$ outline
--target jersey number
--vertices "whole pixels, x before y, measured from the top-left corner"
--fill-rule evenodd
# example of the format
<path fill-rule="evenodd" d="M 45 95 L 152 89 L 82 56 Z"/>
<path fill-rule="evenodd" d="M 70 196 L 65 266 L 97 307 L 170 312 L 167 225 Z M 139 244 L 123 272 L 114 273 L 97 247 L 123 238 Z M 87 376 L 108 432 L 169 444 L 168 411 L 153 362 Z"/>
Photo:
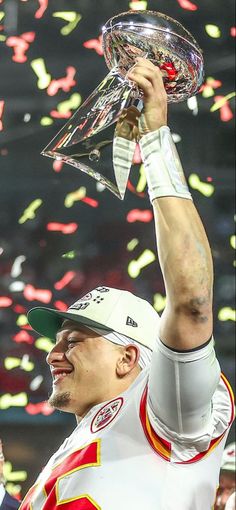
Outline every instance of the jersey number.
<path fill-rule="evenodd" d="M 75 476 L 75 482 L 72 487 L 76 487 L 76 479 L 78 482 L 78 471 L 85 468 L 100 466 L 100 440 L 96 440 L 88 445 L 75 451 L 67 457 L 60 463 L 54 466 L 49 477 L 46 482 L 43 488 L 39 491 L 39 484 L 33 486 L 27 494 L 22 503 L 19 510 L 101 510 L 101 507 L 87 494 L 77 495 L 69 494 L 66 487 L 65 477 L 70 477 L 67 479 L 73 482 L 73 476 Z"/>

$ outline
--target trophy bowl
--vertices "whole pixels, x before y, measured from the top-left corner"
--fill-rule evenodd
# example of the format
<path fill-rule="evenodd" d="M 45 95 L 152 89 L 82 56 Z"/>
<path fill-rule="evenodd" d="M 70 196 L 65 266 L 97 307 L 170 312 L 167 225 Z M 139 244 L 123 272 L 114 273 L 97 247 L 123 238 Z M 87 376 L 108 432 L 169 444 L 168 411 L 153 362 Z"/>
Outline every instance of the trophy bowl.
<path fill-rule="evenodd" d="M 164 84 L 168 98 L 168 102 L 178 102 L 186 99 L 197 93 L 203 81 L 204 73 L 203 57 L 202 52 L 198 44 L 194 38 L 179 22 L 168 16 L 159 12 L 147 11 L 129 11 L 115 16 L 107 21 L 103 28 L 103 47 L 105 60 L 109 70 L 117 66 L 121 76 L 125 79 L 126 74 L 131 67 L 135 64 L 135 57 L 146 57 L 162 70 Z"/>
<path fill-rule="evenodd" d="M 147 58 L 161 69 L 165 89 L 167 93 L 168 102 L 180 102 L 197 93 L 202 83 L 204 75 L 203 58 L 201 49 L 191 34 L 177 21 L 162 13 L 149 11 L 128 11 L 113 17 L 107 21 L 103 28 L 103 46 L 105 59 L 109 72 L 102 81 L 78 109 L 65 125 L 42 151 L 42 155 L 60 160 L 86 173 L 95 179 L 103 186 L 107 188 L 119 198 L 123 200 L 129 175 L 131 163 L 126 168 L 122 168 L 122 174 L 116 170 L 113 148 L 113 141 L 115 137 L 115 126 L 125 108 L 135 108 L 141 113 L 143 106 L 143 93 L 127 79 L 127 72 L 136 62 L 136 57 Z"/>

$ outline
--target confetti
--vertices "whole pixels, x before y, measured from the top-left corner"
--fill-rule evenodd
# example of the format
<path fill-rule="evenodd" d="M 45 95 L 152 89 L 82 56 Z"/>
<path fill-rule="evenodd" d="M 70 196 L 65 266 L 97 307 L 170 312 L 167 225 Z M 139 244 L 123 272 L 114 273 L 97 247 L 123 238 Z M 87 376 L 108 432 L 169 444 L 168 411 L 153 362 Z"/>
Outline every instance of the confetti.
<path fill-rule="evenodd" d="M 236 27 L 234 26 L 235 27 L 231 27 L 230 30 L 230 34 L 232 37 L 236 37 Z"/>
<path fill-rule="evenodd" d="M 189 177 L 188 181 L 191 187 L 196 190 L 198 191 L 205 196 L 208 197 L 212 196 L 215 190 L 215 186 L 209 183 L 202 182 L 197 174 L 191 174 Z"/>
<path fill-rule="evenodd" d="M 45 337 L 39 337 L 35 342 L 35 347 L 40 350 L 42 350 L 46 352 L 50 352 L 54 346 L 54 344 L 49 338 Z"/>
<path fill-rule="evenodd" d="M 80 187 L 79 189 L 66 195 L 64 202 L 65 207 L 69 208 L 73 206 L 74 204 L 74 202 L 82 200 L 86 195 L 86 188 L 84 187 Z"/>
<path fill-rule="evenodd" d="M 42 414 L 46 416 L 51 415 L 55 410 L 46 402 L 40 402 L 35 404 L 31 403 L 28 404 L 25 409 L 28 414 L 33 415 Z"/>
<path fill-rule="evenodd" d="M 129 8 L 132 10 L 147 10 L 147 8 L 148 2 L 144 0 L 132 0 L 129 4 Z"/>
<path fill-rule="evenodd" d="M 224 96 L 215 96 L 214 98 L 215 104 L 211 107 L 210 111 L 213 112 L 219 109 L 220 109 L 220 117 L 223 122 L 227 122 L 231 120 L 233 117 L 233 113 L 230 107 L 229 100 L 234 97 L 235 97 L 236 93 L 234 92 Z"/>
<path fill-rule="evenodd" d="M 62 35 L 66 36 L 70 34 L 76 27 L 80 20 L 81 20 L 82 16 L 74 11 L 69 11 L 65 12 L 55 12 L 53 13 L 53 17 L 61 18 L 62 19 L 69 22 L 68 25 L 64 26 L 60 31 Z"/>
<path fill-rule="evenodd" d="M 34 339 L 27 331 L 23 330 L 22 330 L 13 336 L 13 340 L 17 343 L 21 343 L 26 342 L 24 343 L 32 344 L 34 343 Z"/>
<path fill-rule="evenodd" d="M 30 383 L 30 390 L 35 391 L 39 388 L 42 383 L 44 378 L 43 377 L 42 375 L 39 375 L 35 377 Z"/>
<path fill-rule="evenodd" d="M 0 131 L 4 130 L 3 129 L 3 123 L 2 121 L 4 109 L 5 102 L 2 100 L 0 100 Z"/>
<path fill-rule="evenodd" d="M 127 222 L 130 223 L 137 221 L 145 222 L 146 223 L 152 221 L 153 217 L 153 215 L 152 211 L 148 209 L 146 210 L 132 209 L 134 210 L 129 211 L 129 212 L 126 217 Z"/>
<path fill-rule="evenodd" d="M 19 276 L 22 272 L 22 264 L 26 259 L 27 258 L 23 255 L 21 255 L 17 257 L 14 262 L 11 269 L 11 273 L 10 273 L 12 278 L 15 278 Z"/>
<path fill-rule="evenodd" d="M 166 304 L 166 296 L 162 296 L 161 294 L 157 293 L 153 296 L 154 301 L 153 306 L 157 312 L 159 312 L 163 310 L 165 308 Z"/>
<path fill-rule="evenodd" d="M 57 290 L 61 290 L 72 281 L 76 274 L 74 271 L 68 271 L 63 277 L 62 279 L 54 284 L 55 289 Z"/>
<path fill-rule="evenodd" d="M 180 6 L 181 7 L 186 10 L 195 11 L 198 9 L 197 5 L 193 4 L 195 3 L 190 2 L 190 0 L 177 0 Z"/>
<path fill-rule="evenodd" d="M 64 162 L 62 161 L 55 160 L 53 163 L 53 170 L 56 172 L 60 172 L 62 170 Z"/>
<path fill-rule="evenodd" d="M 0 296 L 0 308 L 6 308 L 11 306 L 13 301 L 12 300 L 11 298 L 4 296 Z"/>
<path fill-rule="evenodd" d="M 142 164 L 139 169 L 139 179 L 136 188 L 136 190 L 138 193 L 143 192 L 146 186 L 146 177 L 145 172 L 144 165 Z"/>
<path fill-rule="evenodd" d="M 140 256 L 138 259 L 134 260 L 131 261 L 128 266 L 128 273 L 131 278 L 135 278 L 138 277 L 142 269 L 153 262 L 156 258 L 155 254 L 150 250 L 146 249 Z"/>
<path fill-rule="evenodd" d="M 28 220 L 34 219 L 35 217 L 35 212 L 42 204 L 42 200 L 40 199 L 35 199 L 35 200 L 31 202 L 27 208 L 25 209 L 23 214 L 18 221 L 20 225 L 24 223 Z"/>
<path fill-rule="evenodd" d="M 23 470 L 19 471 L 13 471 L 12 463 L 8 461 L 7 460 L 4 464 L 4 477 L 5 477 L 7 481 L 13 482 L 20 481 L 22 482 L 26 480 L 27 478 L 27 472 Z"/>
<path fill-rule="evenodd" d="M 27 32 L 22 34 L 20 35 L 22 36 L 11 36 L 6 39 L 6 45 L 9 47 L 13 48 L 14 53 L 12 57 L 12 61 L 19 63 L 23 63 L 27 61 L 27 57 L 25 53 L 29 48 L 30 43 L 34 41 L 35 37 L 35 32 Z"/>
<path fill-rule="evenodd" d="M 200 89 L 200 93 L 201 92 L 203 97 L 206 98 L 208 98 L 214 96 L 214 90 L 222 86 L 222 82 L 219 80 L 217 80 L 212 77 L 208 77 L 205 82 Z"/>
<path fill-rule="evenodd" d="M 37 85 L 40 90 L 42 90 L 46 89 L 49 85 L 51 81 L 51 75 L 47 73 L 46 66 L 43 58 L 38 58 L 33 60 L 32 60 L 30 65 L 38 78 L 38 80 Z"/>
<path fill-rule="evenodd" d="M 230 238 L 230 244 L 233 249 L 236 249 L 236 235 L 232 235 Z"/>
<path fill-rule="evenodd" d="M 66 224 L 54 222 L 51 222 L 47 224 L 47 230 L 49 231 L 60 232 L 64 234 L 72 234 L 77 230 L 78 226 L 78 224 L 73 222 L 71 223 Z"/>
<path fill-rule="evenodd" d="M 62 301 L 58 300 L 54 302 L 54 304 L 55 308 L 56 308 L 61 311 L 66 311 L 68 309 L 68 305 Z"/>
<path fill-rule="evenodd" d="M 11 370 L 18 367 L 25 371 L 32 371 L 34 368 L 34 363 L 32 363 L 29 359 L 28 355 L 24 355 L 22 359 L 21 358 L 11 357 L 6 357 L 4 361 L 4 365 L 6 369 L 7 370 Z"/>
<path fill-rule="evenodd" d="M 76 254 L 75 250 L 72 250 L 62 255 L 62 258 L 66 258 L 71 259 L 75 258 Z"/>
<path fill-rule="evenodd" d="M 53 124 L 53 120 L 49 117 L 42 117 L 40 121 L 40 124 L 43 126 L 48 126 L 52 124 Z"/>
<path fill-rule="evenodd" d="M 46 10 L 48 6 L 48 0 L 38 0 L 40 5 L 39 9 L 36 12 L 34 17 L 37 19 L 43 18 L 42 17 Z"/>
<path fill-rule="evenodd" d="M 127 250 L 129 251 L 133 251 L 138 244 L 139 244 L 139 240 L 135 238 L 130 241 L 129 242 L 127 245 Z"/>
<path fill-rule="evenodd" d="M 210 24 L 206 24 L 205 27 L 206 32 L 210 37 L 215 38 L 219 38 L 221 37 L 221 33 L 220 28 L 216 25 Z"/>
<path fill-rule="evenodd" d="M 34 288 L 34 286 L 30 284 L 27 284 L 24 289 L 23 294 L 25 298 L 29 301 L 37 300 L 46 304 L 50 302 L 52 298 L 52 293 L 50 290 L 46 289 L 38 289 Z"/>
<path fill-rule="evenodd" d="M 9 289 L 12 292 L 19 292 L 23 291 L 25 287 L 25 283 L 21 281 L 15 281 L 11 283 L 10 282 Z"/>
<path fill-rule="evenodd" d="M 82 101 L 81 95 L 77 93 L 75 93 L 71 95 L 71 96 L 68 100 L 61 102 L 57 105 L 57 110 L 52 110 L 50 113 L 51 116 L 55 118 L 68 118 L 72 115 L 72 111 L 70 111 L 79 107 Z"/>
<path fill-rule="evenodd" d="M 52 80 L 49 85 L 47 89 L 47 94 L 50 96 L 56 95 L 61 88 L 64 92 L 69 92 L 71 88 L 75 85 L 76 85 L 76 80 L 75 82 L 74 77 L 76 73 L 76 69 L 72 66 L 68 66 L 66 69 L 66 77 L 55 80 Z"/>
<path fill-rule="evenodd" d="M 188 99 L 187 100 L 187 104 L 188 108 L 192 111 L 193 115 L 195 115 L 195 117 L 198 113 L 198 104 L 196 96 L 194 96 Z"/>
<path fill-rule="evenodd" d="M 99 39 L 91 39 L 83 43 L 83 46 L 88 49 L 94 49 L 98 55 L 102 56 L 104 52 L 103 53 L 102 40 L 102 35 L 101 35 L 97 38 Z"/>
<path fill-rule="evenodd" d="M 236 310 L 233 309 L 229 307 L 223 307 L 220 311 L 219 309 L 218 318 L 221 321 L 226 321 L 230 320 L 232 321 L 236 321 Z"/>
<path fill-rule="evenodd" d="M 14 395 L 7 393 L 5 394 L 0 397 L 0 409 L 6 410 L 7 409 L 11 407 L 24 407 L 27 405 L 28 401 L 28 397 L 27 393 L 23 392 Z"/>

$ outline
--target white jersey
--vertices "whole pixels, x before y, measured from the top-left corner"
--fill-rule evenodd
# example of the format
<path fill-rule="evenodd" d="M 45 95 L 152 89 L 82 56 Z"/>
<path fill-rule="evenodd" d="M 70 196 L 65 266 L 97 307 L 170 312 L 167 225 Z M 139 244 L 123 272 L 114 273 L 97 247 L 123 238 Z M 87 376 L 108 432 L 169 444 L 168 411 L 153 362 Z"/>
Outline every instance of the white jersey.
<path fill-rule="evenodd" d="M 111 400 L 94 406 L 87 414 L 50 460 L 20 506 L 20 510 L 181 510 L 212 510 L 218 485 L 220 464 L 229 426 L 233 418 L 233 406 L 231 390 L 224 376 L 221 377 L 211 401 L 211 418 L 201 435 L 180 434 L 171 430 L 165 425 L 161 426 L 160 419 L 152 404 L 152 395 L 149 395 L 150 387 L 150 369 L 144 369 L 127 391 Z"/>

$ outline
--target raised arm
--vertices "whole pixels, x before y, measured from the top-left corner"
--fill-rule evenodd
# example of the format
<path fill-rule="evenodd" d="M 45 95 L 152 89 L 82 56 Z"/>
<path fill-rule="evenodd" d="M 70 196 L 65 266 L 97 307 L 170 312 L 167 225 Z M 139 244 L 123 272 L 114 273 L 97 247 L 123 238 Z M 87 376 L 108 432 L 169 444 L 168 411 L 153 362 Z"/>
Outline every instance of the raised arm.
<path fill-rule="evenodd" d="M 141 150 L 146 170 L 150 198 L 153 204 L 158 254 L 166 289 L 167 303 L 161 319 L 160 338 L 169 347 L 179 350 L 189 350 L 199 346 L 209 340 L 212 333 L 212 296 L 213 274 L 211 253 L 205 231 L 188 189 L 180 162 L 169 129 L 167 125 L 167 98 L 160 70 L 150 62 L 144 59 L 138 59 L 136 65 L 127 76 L 144 91 L 144 112 L 141 117 L 139 130 L 141 138 L 140 142 Z"/>

